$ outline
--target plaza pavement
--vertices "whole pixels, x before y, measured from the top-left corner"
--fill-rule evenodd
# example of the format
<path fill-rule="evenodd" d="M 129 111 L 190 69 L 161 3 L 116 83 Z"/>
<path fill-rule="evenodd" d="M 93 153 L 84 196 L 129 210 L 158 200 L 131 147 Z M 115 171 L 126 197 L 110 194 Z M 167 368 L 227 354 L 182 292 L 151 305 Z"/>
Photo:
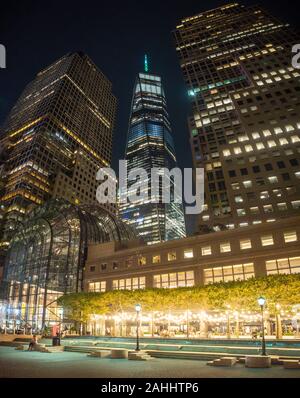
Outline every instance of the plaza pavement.
<path fill-rule="evenodd" d="M 162 359 L 154 358 L 148 361 L 143 362 L 104 358 L 93 358 L 89 357 L 85 354 L 68 352 L 54 353 L 46 353 L 22 351 L 18 351 L 11 347 L 0 347 L 0 378 L 7 378 L 122 378 L 162 378 L 166 377 L 175 378 L 182 378 L 186 377 L 191 378 L 300 378 L 300 370 L 286 370 L 279 366 L 272 367 L 271 369 L 248 369 L 239 364 L 232 368 L 214 368 L 206 365 L 206 361 Z"/>

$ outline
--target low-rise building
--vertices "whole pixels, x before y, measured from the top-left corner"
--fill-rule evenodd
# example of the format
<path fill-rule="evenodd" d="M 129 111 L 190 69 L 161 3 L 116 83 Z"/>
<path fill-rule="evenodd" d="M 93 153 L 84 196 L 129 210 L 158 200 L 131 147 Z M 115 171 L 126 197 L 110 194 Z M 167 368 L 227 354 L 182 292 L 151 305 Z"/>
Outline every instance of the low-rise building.
<path fill-rule="evenodd" d="M 185 238 L 152 245 L 143 245 L 136 243 L 111 242 L 89 246 L 84 276 L 84 290 L 89 291 L 106 291 L 120 289 L 171 288 L 199 285 L 199 286 L 223 281 L 244 280 L 251 278 L 275 274 L 281 274 L 300 273 L 300 217 L 298 216 L 269 223 Z"/>

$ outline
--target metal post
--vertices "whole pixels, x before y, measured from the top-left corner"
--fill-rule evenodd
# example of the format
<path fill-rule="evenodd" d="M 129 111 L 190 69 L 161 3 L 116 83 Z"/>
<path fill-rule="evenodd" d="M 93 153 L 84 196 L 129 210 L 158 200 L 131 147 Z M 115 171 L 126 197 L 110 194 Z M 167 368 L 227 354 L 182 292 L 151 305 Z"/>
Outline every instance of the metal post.
<path fill-rule="evenodd" d="M 186 319 L 187 325 L 187 339 L 189 339 L 189 310 L 187 310 L 187 315 Z"/>
<path fill-rule="evenodd" d="M 136 351 L 140 351 L 139 342 L 139 311 L 136 311 Z"/>
<path fill-rule="evenodd" d="M 264 307 L 262 304 L 261 308 L 262 324 L 262 356 L 266 356 L 267 355 L 266 352 L 266 344 L 265 340 L 264 323 Z"/>

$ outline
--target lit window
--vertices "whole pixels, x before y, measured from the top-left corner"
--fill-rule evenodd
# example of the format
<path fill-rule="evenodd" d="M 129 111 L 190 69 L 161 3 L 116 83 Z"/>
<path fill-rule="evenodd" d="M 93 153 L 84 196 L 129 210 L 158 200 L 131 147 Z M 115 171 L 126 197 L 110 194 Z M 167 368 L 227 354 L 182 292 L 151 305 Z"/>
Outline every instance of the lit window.
<path fill-rule="evenodd" d="M 272 135 L 270 131 L 271 130 L 263 130 L 263 134 L 266 138 L 267 137 Z"/>
<path fill-rule="evenodd" d="M 153 284 L 154 288 L 170 288 L 185 287 L 194 286 L 194 271 L 187 271 L 185 272 L 181 272 L 165 274 L 154 275 L 153 278 Z"/>
<path fill-rule="evenodd" d="M 296 209 L 300 209 L 300 201 L 295 201 L 291 202 L 293 208 Z"/>
<path fill-rule="evenodd" d="M 270 196 L 268 191 L 264 191 L 260 193 L 260 199 L 269 199 Z"/>
<path fill-rule="evenodd" d="M 281 211 L 286 211 L 287 209 L 287 203 L 278 203 L 277 206 L 280 212 Z"/>
<path fill-rule="evenodd" d="M 226 149 L 227 150 L 223 150 L 223 156 L 226 157 L 230 156 L 231 154 L 230 150 Z"/>
<path fill-rule="evenodd" d="M 246 145 L 245 148 L 246 152 L 250 152 L 254 150 L 253 149 L 252 145 Z"/>
<path fill-rule="evenodd" d="M 239 190 L 240 188 L 240 187 L 239 183 L 234 183 L 232 184 L 231 185 L 233 190 Z"/>
<path fill-rule="evenodd" d="M 286 232 L 284 233 L 284 237 L 285 243 L 289 243 L 297 241 L 297 235 L 296 231 L 291 231 L 293 232 Z"/>
<path fill-rule="evenodd" d="M 266 146 L 262 143 L 260 142 L 256 144 L 257 149 L 260 150 L 264 149 L 265 147 Z"/>
<path fill-rule="evenodd" d="M 257 214 L 259 214 L 259 208 L 257 207 L 251 207 L 250 209 L 250 213 L 254 215 Z"/>
<path fill-rule="evenodd" d="M 243 184 L 245 188 L 251 188 L 252 186 L 252 181 L 244 181 Z"/>
<path fill-rule="evenodd" d="M 274 129 L 275 134 L 278 134 L 276 135 L 281 134 L 283 133 L 283 130 L 279 127 Z"/>
<path fill-rule="evenodd" d="M 271 176 L 273 177 L 268 177 L 268 179 L 271 184 L 278 183 L 278 177 L 276 176 Z"/>
<path fill-rule="evenodd" d="M 280 138 L 279 141 L 281 145 L 285 145 L 289 143 L 287 139 L 285 138 Z"/>
<path fill-rule="evenodd" d="M 132 290 L 145 289 L 145 277 L 137 277 L 133 278 L 129 278 L 125 279 L 113 280 L 112 286 L 113 288 L 113 290 Z"/>
<path fill-rule="evenodd" d="M 287 125 L 285 128 L 287 132 L 290 132 L 295 130 L 295 128 L 291 125 Z"/>
<path fill-rule="evenodd" d="M 267 213 L 273 212 L 273 206 L 271 205 L 264 205 L 263 208 L 264 208 L 264 212 Z"/>
<path fill-rule="evenodd" d="M 210 255 L 212 254 L 211 247 L 212 246 L 208 246 L 206 247 L 202 247 L 201 250 L 203 256 Z"/>
<path fill-rule="evenodd" d="M 252 133 L 253 140 L 254 139 L 259 139 L 260 138 L 260 134 L 257 132 L 256 132 Z"/>
<path fill-rule="evenodd" d="M 276 146 L 276 142 L 273 140 L 269 141 L 268 142 L 268 147 L 271 148 Z"/>
<path fill-rule="evenodd" d="M 243 201 L 243 199 L 241 195 L 236 195 L 235 198 L 235 202 L 238 203 L 242 203 Z"/>
<path fill-rule="evenodd" d="M 277 259 L 266 261 L 266 267 L 267 275 L 289 274 L 295 274 L 300 273 L 300 257 L 297 257 L 293 258 Z"/>
<path fill-rule="evenodd" d="M 300 140 L 299 136 L 292 136 L 291 138 L 291 142 L 294 143 L 300 142 Z"/>
<path fill-rule="evenodd" d="M 249 139 L 247 135 L 242 135 L 244 136 L 239 136 L 238 139 L 239 142 L 242 142 L 250 140 Z"/>
<path fill-rule="evenodd" d="M 169 252 L 168 255 L 168 261 L 175 261 L 176 259 L 176 252 Z"/>
<path fill-rule="evenodd" d="M 194 257 L 193 252 L 193 250 L 191 249 L 187 250 L 185 250 L 184 253 L 184 258 L 187 259 L 192 258 Z"/>
<path fill-rule="evenodd" d="M 160 263 L 161 259 L 160 255 L 156 255 L 152 257 L 152 263 L 155 264 Z"/>
<path fill-rule="evenodd" d="M 139 257 L 138 264 L 142 266 L 142 265 L 146 265 L 146 257 L 142 256 L 143 257 Z"/>
<path fill-rule="evenodd" d="M 245 209 L 237 209 L 237 214 L 240 218 L 240 216 L 245 216 L 246 214 L 246 213 Z"/>
<path fill-rule="evenodd" d="M 267 235 L 269 236 L 262 236 L 261 239 L 262 246 L 269 246 L 274 245 L 274 243 L 273 236 L 271 235 Z"/>
<path fill-rule="evenodd" d="M 225 242 L 227 243 L 221 243 L 220 246 L 220 252 L 223 253 L 231 252 L 231 246 L 229 242 Z"/>
<path fill-rule="evenodd" d="M 244 240 L 240 240 L 240 249 L 243 250 L 250 249 L 252 248 L 252 244 L 250 239 L 242 239 Z"/>
<path fill-rule="evenodd" d="M 93 282 L 89 283 L 88 288 L 89 291 L 92 292 L 105 292 L 106 290 L 106 281 L 100 281 L 98 282 Z"/>
<path fill-rule="evenodd" d="M 234 149 L 234 153 L 237 154 L 241 154 L 242 152 L 241 148 L 239 147 L 235 147 Z"/>
<path fill-rule="evenodd" d="M 254 263 L 250 263 L 246 264 L 233 265 L 227 266 L 204 269 L 204 284 L 206 285 L 214 283 L 223 282 L 228 282 L 235 281 L 246 280 L 255 276 L 254 269 Z"/>

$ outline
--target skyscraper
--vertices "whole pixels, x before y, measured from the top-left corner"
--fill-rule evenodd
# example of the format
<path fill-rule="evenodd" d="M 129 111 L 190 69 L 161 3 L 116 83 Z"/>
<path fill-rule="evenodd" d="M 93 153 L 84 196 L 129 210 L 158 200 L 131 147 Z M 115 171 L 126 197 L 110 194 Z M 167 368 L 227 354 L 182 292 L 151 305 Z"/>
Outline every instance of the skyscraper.
<path fill-rule="evenodd" d="M 125 158 L 127 161 L 128 173 L 134 168 L 143 168 L 147 173 L 150 181 L 151 168 L 161 168 L 173 169 L 177 164 L 172 134 L 161 77 L 148 71 L 149 67 L 147 58 L 145 55 L 145 71 L 138 74 L 134 87 L 127 141 Z M 140 236 L 149 244 L 184 237 L 185 233 L 185 224 L 182 204 L 176 203 L 172 199 L 170 204 L 162 203 L 162 194 L 161 189 L 157 198 L 157 203 L 153 203 L 149 200 L 133 204 L 129 203 L 120 205 L 120 213 L 123 219 L 130 224 L 134 225 Z M 149 183 L 148 188 L 148 196 L 152 195 Z M 170 185 L 174 187 L 172 180 Z"/>
<path fill-rule="evenodd" d="M 299 43 L 300 38 L 288 25 L 279 21 L 259 6 L 248 7 L 233 3 L 182 20 L 174 32 L 176 48 L 192 108 L 192 113 L 189 118 L 190 140 L 193 156 L 194 167 L 205 167 L 205 184 L 206 202 L 205 211 L 200 215 L 199 224 L 201 230 L 242 227 L 263 222 L 271 222 L 279 218 L 299 213 L 300 205 L 300 174 L 299 170 L 300 158 L 300 94 L 300 71 L 293 68 L 291 63 L 292 55 L 291 51 L 293 44 Z"/>
<path fill-rule="evenodd" d="M 15 229 L 15 225 L 32 206 L 41 204 L 49 198 L 62 198 L 74 204 L 96 204 L 96 192 L 97 186 L 96 173 L 99 168 L 110 164 L 112 151 L 112 137 L 116 106 L 116 99 L 112 93 L 111 83 L 96 66 L 87 55 L 80 52 L 68 54 L 40 72 L 27 86 L 11 111 L 2 129 L 0 145 L 2 149 L 2 186 L 0 199 L 2 207 L 2 247 L 7 247 L 10 234 Z"/>

